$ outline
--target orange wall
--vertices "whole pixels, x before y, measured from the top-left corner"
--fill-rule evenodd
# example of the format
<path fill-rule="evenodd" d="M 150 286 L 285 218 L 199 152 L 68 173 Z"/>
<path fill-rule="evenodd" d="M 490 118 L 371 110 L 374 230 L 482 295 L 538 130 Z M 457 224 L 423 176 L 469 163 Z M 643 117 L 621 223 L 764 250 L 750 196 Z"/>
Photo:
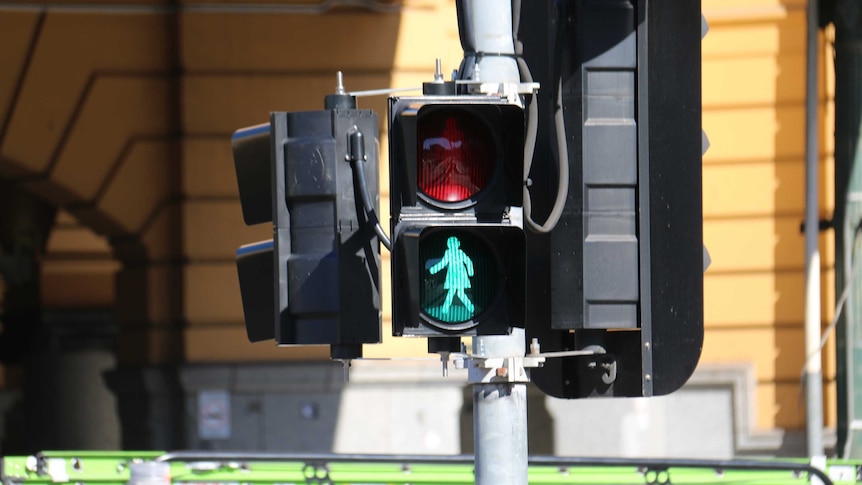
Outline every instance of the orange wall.
<path fill-rule="evenodd" d="M 804 359 L 804 235 L 799 231 L 805 210 L 804 147 L 805 45 L 805 3 L 773 0 L 705 0 L 702 9 L 712 29 L 703 42 L 703 123 L 712 145 L 704 160 L 704 239 L 714 261 L 705 276 L 705 304 L 706 334 L 702 363 L 743 362 L 754 364 L 757 381 L 757 427 L 764 429 L 776 427 L 795 428 L 803 427 L 804 411 L 799 385 Z M 831 104 L 832 97 L 831 51 L 822 43 L 820 73 L 821 97 L 820 218 L 830 218 L 833 204 L 833 179 Z M 834 304 L 834 237 L 830 230 L 821 235 L 822 321 L 828 326 Z M 827 425 L 835 426 L 834 337 L 825 350 L 825 364 Z"/>

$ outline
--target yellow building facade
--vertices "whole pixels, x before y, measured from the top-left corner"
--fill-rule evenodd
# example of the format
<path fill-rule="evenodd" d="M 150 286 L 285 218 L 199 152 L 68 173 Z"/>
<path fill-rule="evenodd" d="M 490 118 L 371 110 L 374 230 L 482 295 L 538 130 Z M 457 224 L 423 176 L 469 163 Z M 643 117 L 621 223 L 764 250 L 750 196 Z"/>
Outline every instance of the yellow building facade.
<path fill-rule="evenodd" d="M 754 361 L 757 375 L 757 423 L 762 429 L 804 427 L 804 411 L 800 382 L 804 360 L 804 236 L 800 230 L 805 208 L 805 3 L 757 1 L 704 2 L 704 13 L 712 28 L 703 45 L 703 124 L 712 144 L 704 159 L 704 240 L 714 261 L 705 275 L 705 342 L 702 362 Z M 834 122 L 832 52 L 825 35 L 821 41 L 820 84 L 820 218 L 830 219 L 834 204 L 833 138 Z M 831 321 L 834 304 L 834 243 L 831 231 L 821 235 L 823 323 Z M 826 424 L 836 426 L 834 337 L 824 352 Z"/>
<path fill-rule="evenodd" d="M 245 227 L 242 220 L 229 142 L 234 129 L 267 121 L 269 111 L 321 110 L 323 97 L 335 89 L 335 71 L 343 71 L 347 90 L 418 86 L 432 77 L 435 57 L 443 60 L 444 70 L 455 68 L 461 59 L 454 0 L 370 1 L 367 7 L 324 9 L 307 0 L 267 0 L 253 5 L 225 0 L 166 2 L 158 0 L 19 2 L 0 7 L 0 177 L 59 210 L 41 260 L 42 307 L 55 314 L 107 313 L 116 325 L 116 363 L 119 367 L 173 365 L 245 365 L 328 360 L 327 348 L 278 348 L 268 343 L 250 344 L 246 339 L 234 260 L 236 247 L 271 237 L 271 226 Z M 712 144 L 703 161 L 704 240 L 713 261 L 704 277 L 706 333 L 701 366 L 708 369 L 744 366 L 752 376 L 748 393 L 752 432 L 787 432 L 803 430 L 805 415 L 800 380 L 804 359 L 804 188 L 805 2 L 801 0 L 703 0 L 703 12 L 711 29 L 703 42 L 703 126 Z M 828 220 L 833 209 L 833 65 L 828 31 L 821 37 L 820 90 L 820 215 Z M 388 254 L 383 250 L 383 344 L 364 348 L 366 357 L 424 356 L 425 341 L 391 338 Z M 831 231 L 821 234 L 824 330 L 832 317 L 834 302 L 834 245 Z M 826 427 L 837 426 L 834 337 L 823 353 Z M 11 391 L 23 386 L 21 366 L 4 367 L 4 386 Z M 386 163 L 381 163 L 381 214 L 388 214 Z M 386 112 L 385 97 L 360 98 L 360 107 Z M 382 161 L 386 161 L 386 130 L 381 126 Z"/>

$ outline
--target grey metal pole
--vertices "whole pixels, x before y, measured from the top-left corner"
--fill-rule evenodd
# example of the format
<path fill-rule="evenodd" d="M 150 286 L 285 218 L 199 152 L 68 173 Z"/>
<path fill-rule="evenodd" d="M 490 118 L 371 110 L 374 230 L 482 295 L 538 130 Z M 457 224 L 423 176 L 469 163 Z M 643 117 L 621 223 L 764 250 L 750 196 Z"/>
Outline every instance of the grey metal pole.
<path fill-rule="evenodd" d="M 517 62 L 513 56 L 515 52 L 513 36 L 512 0 L 458 0 L 457 7 L 459 18 L 459 34 L 462 46 L 465 50 L 465 62 L 471 62 L 476 64 L 464 67 L 464 72 L 471 74 L 472 80 L 486 82 L 520 82 L 520 77 Z"/>
<path fill-rule="evenodd" d="M 823 397 L 820 341 L 821 337 L 820 256 L 818 244 L 819 228 L 818 192 L 819 164 L 818 125 L 819 114 L 818 85 L 818 0 L 808 0 L 807 27 L 806 104 L 806 203 L 805 236 L 806 269 L 805 328 L 805 368 L 807 448 L 809 457 L 824 455 L 823 438 Z"/>
<path fill-rule="evenodd" d="M 470 382 L 473 386 L 473 403 L 475 462 L 475 476 L 477 485 L 526 485 L 528 481 L 527 418 L 526 381 L 518 378 L 517 383 L 497 378 L 495 382 L 487 382 L 488 369 L 471 369 Z M 520 83 L 520 74 L 515 59 L 505 54 L 514 54 L 512 0 L 457 0 L 460 39 L 465 52 L 461 75 L 475 81 L 498 83 Z M 491 336 L 478 336 L 473 338 L 473 356 L 480 359 L 518 359 L 522 364 L 526 346 L 524 329 L 515 328 L 511 335 Z M 500 367 L 495 370 L 498 378 L 504 378 L 508 372 L 516 372 L 516 368 Z"/>
<path fill-rule="evenodd" d="M 475 459 L 475 476 L 477 485 L 527 485 L 528 479 L 527 409 L 526 383 L 481 383 L 473 383 L 473 404 Z M 525 329 L 515 329 L 512 335 L 474 337 L 472 353 L 477 357 L 490 358 L 523 357 L 525 352 Z"/>

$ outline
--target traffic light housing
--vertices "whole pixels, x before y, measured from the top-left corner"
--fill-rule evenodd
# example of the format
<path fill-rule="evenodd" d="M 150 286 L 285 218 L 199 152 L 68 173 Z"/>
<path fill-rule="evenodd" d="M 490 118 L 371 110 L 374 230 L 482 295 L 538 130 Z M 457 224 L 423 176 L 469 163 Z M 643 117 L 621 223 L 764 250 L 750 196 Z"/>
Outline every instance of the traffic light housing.
<path fill-rule="evenodd" d="M 549 0 L 522 10 L 521 38 L 525 46 L 524 57 L 543 88 L 539 93 L 539 120 L 550 120 L 557 93 L 549 87 L 562 77 L 562 106 L 569 163 L 568 196 L 562 217 L 550 235 L 529 234 L 528 313 L 527 335 L 540 341 L 544 352 L 584 352 L 588 355 L 548 359 L 544 367 L 532 371 L 532 379 L 545 393 L 562 398 L 646 396 L 669 394 L 684 384 L 697 366 L 703 342 L 702 152 L 700 47 L 702 22 L 699 1 L 615 0 L 576 0 L 563 5 Z M 533 201 L 540 218 L 552 203 L 540 195 L 554 193 L 555 166 L 544 161 L 554 159 L 555 134 L 540 130 L 531 176 Z M 557 25 L 556 35 L 548 35 L 548 26 Z"/>
<path fill-rule="evenodd" d="M 502 97 L 478 95 L 429 95 L 390 98 L 389 111 L 390 135 L 390 196 L 393 243 L 392 258 L 393 334 L 399 336 L 450 337 L 507 334 L 513 326 L 524 326 L 525 238 L 520 222 L 511 209 L 521 207 L 523 184 L 524 112 L 521 106 Z"/>
<path fill-rule="evenodd" d="M 378 122 L 375 112 L 355 109 L 355 98 L 345 95 L 327 97 L 327 110 L 271 113 L 270 124 L 238 131 L 234 136 L 234 153 L 244 215 L 247 224 L 272 221 L 274 240 L 243 246 L 236 255 L 249 340 L 273 339 L 280 345 L 330 345 L 332 358 L 347 359 L 361 357 L 363 344 L 381 342 L 379 242 L 374 227 L 378 203 Z M 356 177 L 367 176 L 368 199 L 374 207 L 365 207 Z M 355 169 L 355 164 L 365 164 L 364 174 Z M 268 150 L 262 150 L 264 135 Z"/>

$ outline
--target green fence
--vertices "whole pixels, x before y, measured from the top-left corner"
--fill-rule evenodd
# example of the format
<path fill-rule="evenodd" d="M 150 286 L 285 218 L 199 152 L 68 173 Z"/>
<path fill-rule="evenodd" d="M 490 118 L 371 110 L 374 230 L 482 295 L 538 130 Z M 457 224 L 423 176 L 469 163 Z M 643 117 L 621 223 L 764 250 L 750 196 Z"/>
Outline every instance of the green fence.
<path fill-rule="evenodd" d="M 472 456 L 411 456 L 191 452 L 164 453 L 152 452 L 63 452 L 43 452 L 35 456 L 4 456 L 2 463 L 3 485 L 45 485 L 63 483 L 73 484 L 124 485 L 130 482 L 130 470 L 139 463 L 164 462 L 169 469 L 172 485 L 185 485 L 396 484 L 474 484 Z M 828 461 L 821 468 L 814 468 L 804 461 L 752 460 L 713 461 L 709 460 L 619 459 L 531 457 L 529 471 L 529 484 L 563 484 L 670 485 L 675 484 L 774 485 L 842 485 L 862 482 L 862 462 Z M 157 481 L 139 482 L 132 485 L 159 485 Z"/>

